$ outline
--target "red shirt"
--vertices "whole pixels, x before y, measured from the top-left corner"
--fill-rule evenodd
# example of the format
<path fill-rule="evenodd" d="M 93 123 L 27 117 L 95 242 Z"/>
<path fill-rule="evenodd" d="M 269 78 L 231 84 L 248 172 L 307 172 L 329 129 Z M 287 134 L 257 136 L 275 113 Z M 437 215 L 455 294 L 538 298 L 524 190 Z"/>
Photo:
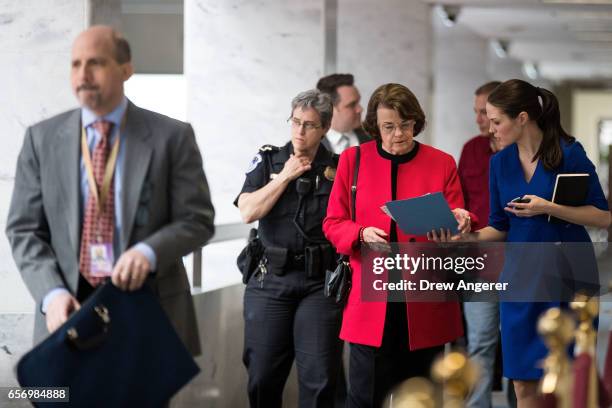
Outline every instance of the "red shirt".
<path fill-rule="evenodd" d="M 462 187 L 466 209 L 476 215 L 479 221 L 477 225 L 472 226 L 473 230 L 481 228 L 488 225 L 489 209 L 489 162 L 491 157 L 494 153 L 491 148 L 489 137 L 480 135 L 473 138 L 466 143 L 463 148 L 458 167 L 458 172 Z"/>

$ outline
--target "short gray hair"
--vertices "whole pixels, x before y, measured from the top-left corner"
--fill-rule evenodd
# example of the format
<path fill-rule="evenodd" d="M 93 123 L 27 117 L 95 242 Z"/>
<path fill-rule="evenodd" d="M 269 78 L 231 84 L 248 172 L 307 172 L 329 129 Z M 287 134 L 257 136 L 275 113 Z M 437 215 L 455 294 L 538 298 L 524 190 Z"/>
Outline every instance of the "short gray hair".
<path fill-rule="evenodd" d="M 291 103 L 291 116 L 296 108 L 306 109 L 307 108 L 312 108 L 320 115 L 321 125 L 324 129 L 330 126 L 333 113 L 333 106 L 331 101 L 331 97 L 327 94 L 315 89 L 310 90 L 299 93 L 296 97 L 294 97 Z"/>

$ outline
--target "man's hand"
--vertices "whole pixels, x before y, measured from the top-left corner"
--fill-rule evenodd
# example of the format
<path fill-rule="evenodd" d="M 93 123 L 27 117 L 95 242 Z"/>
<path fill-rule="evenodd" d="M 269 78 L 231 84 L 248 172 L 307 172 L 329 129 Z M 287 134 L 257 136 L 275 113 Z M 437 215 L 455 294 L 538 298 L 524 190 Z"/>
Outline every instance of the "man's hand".
<path fill-rule="evenodd" d="M 71 313 L 80 309 L 80 305 L 76 298 L 69 293 L 64 291 L 54 296 L 48 306 L 46 313 L 46 322 L 48 331 L 51 333 L 58 329 L 68 318 Z"/>
<path fill-rule="evenodd" d="M 151 270 L 151 266 L 149 261 L 143 253 L 136 249 L 130 249 L 123 253 L 118 260 L 113 269 L 111 278 L 114 285 L 120 289 L 123 290 L 135 291 L 141 288 Z"/>

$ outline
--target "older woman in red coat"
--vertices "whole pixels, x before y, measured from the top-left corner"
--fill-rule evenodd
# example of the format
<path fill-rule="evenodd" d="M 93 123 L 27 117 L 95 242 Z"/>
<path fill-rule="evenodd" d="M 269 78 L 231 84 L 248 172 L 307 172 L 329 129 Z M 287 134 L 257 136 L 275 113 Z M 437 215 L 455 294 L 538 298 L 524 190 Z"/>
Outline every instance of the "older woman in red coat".
<path fill-rule="evenodd" d="M 341 254 L 349 255 L 352 269 L 352 288 L 345 307 L 340 337 L 351 344 L 349 371 L 350 390 L 347 407 L 379 407 L 392 387 L 404 379 L 414 376 L 428 376 L 432 360 L 442 349 L 444 344 L 461 336 L 463 332 L 459 305 L 455 303 L 410 303 L 403 293 L 399 302 L 389 298 L 387 302 L 364 302 L 361 298 L 361 276 L 360 247 L 362 243 L 418 242 L 427 241 L 428 237 L 407 235 L 397 228 L 396 223 L 379 208 L 388 201 L 415 197 L 441 191 L 448 202 L 459 223 L 460 231 L 470 231 L 470 214 L 462 209 L 464 202 L 455 162 L 450 155 L 413 139 L 424 128 L 425 116 L 414 94 L 407 88 L 398 84 L 386 84 L 376 90 L 369 101 L 364 127 L 375 140 L 360 145 L 361 153 L 357 185 L 355 222 L 351 220 L 350 207 L 352 179 L 356 156 L 356 148 L 350 148 L 341 155 L 323 226 L 324 233 Z M 445 231 L 448 236 L 459 231 Z"/>

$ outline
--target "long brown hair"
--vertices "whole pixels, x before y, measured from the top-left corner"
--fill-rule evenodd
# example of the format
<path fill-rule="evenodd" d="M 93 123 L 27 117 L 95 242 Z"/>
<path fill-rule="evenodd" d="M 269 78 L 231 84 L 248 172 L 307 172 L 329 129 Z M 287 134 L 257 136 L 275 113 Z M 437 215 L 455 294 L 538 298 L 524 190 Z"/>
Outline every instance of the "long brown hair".
<path fill-rule="evenodd" d="M 501 83 L 488 97 L 488 102 L 514 120 L 521 112 L 526 112 L 531 120 L 535 120 L 538 126 L 542 130 L 543 136 L 542 142 L 532 161 L 541 158 L 544 167 L 549 171 L 553 171 L 561 165 L 563 158 L 561 139 L 571 144 L 575 141 L 574 137 L 568 134 L 562 127 L 560 121 L 560 113 L 558 101 L 554 94 L 547 89 L 536 87 L 527 82 L 517 79 L 512 79 Z"/>

